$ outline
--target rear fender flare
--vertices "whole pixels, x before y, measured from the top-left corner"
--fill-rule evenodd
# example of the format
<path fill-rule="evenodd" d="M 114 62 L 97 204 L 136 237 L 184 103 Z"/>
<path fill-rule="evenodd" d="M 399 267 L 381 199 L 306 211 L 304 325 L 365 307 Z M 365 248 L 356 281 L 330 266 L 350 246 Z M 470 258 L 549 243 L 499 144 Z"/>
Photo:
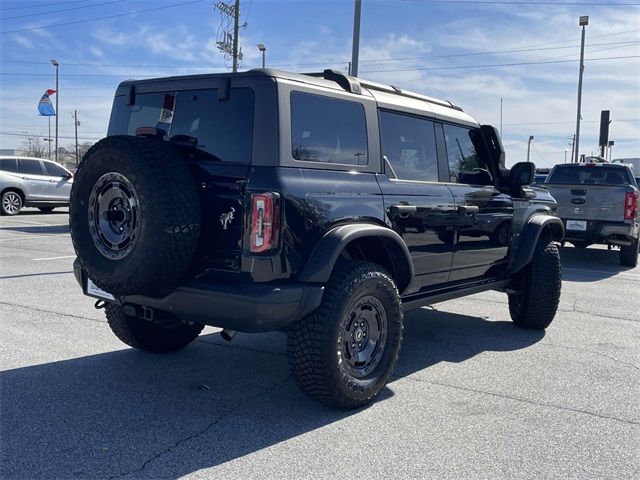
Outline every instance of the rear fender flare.
<path fill-rule="evenodd" d="M 392 261 L 395 272 L 389 272 L 395 275 L 398 288 L 401 293 L 407 288 L 414 278 L 414 269 L 410 253 L 405 243 L 398 233 L 389 228 L 371 224 L 350 224 L 336 227 L 326 233 L 318 243 L 311 254 L 299 278 L 300 282 L 319 283 L 326 283 L 329 279 L 336 263 L 343 250 L 352 242 L 358 239 L 369 237 L 375 238 L 383 241 Z"/>
<path fill-rule="evenodd" d="M 528 221 L 519 236 L 519 245 L 515 255 L 515 259 L 509 268 L 508 274 L 512 275 L 518 272 L 531 262 L 537 244 L 543 232 L 546 230 L 550 231 L 551 239 L 560 242 L 564 237 L 564 225 L 561 219 L 553 216 L 537 214 L 532 216 Z"/>

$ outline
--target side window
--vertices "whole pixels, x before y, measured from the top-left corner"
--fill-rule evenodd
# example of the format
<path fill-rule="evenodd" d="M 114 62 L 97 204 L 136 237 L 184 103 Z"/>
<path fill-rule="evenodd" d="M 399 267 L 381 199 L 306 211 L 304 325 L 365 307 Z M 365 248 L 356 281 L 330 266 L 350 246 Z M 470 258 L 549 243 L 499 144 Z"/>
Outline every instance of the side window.
<path fill-rule="evenodd" d="M 46 162 L 43 162 L 46 171 L 49 176 L 60 177 L 62 177 L 68 175 L 68 173 L 66 170 L 59 166 L 54 163 L 48 162 L 44 161 Z"/>
<path fill-rule="evenodd" d="M 173 115 L 173 111 L 175 106 L 175 93 L 148 93 L 136 95 L 136 103 L 130 107 L 130 114 L 127 134 L 134 136 L 137 128 L 142 127 L 154 127 L 163 129 L 168 132 Z"/>
<path fill-rule="evenodd" d="M 445 124 L 444 131 L 449 169 L 450 181 L 457 183 L 477 183 L 479 179 L 477 173 L 477 169 L 486 169 L 486 166 L 477 153 L 470 136 L 472 130 L 465 127 L 456 126 Z M 488 183 L 485 181 L 478 183 Z M 483 178 L 485 180 L 486 174 Z"/>
<path fill-rule="evenodd" d="M 299 92 L 291 92 L 291 121 L 292 155 L 295 160 L 354 165 L 368 165 L 367 135 L 366 128 L 365 112 L 362 104 L 355 102 Z"/>
<path fill-rule="evenodd" d="M 7 172 L 17 173 L 18 172 L 16 159 L 0 159 L 0 170 Z"/>
<path fill-rule="evenodd" d="M 40 161 L 36 160 L 26 159 L 19 159 L 19 169 L 20 173 L 31 175 L 44 175 L 41 165 Z"/>
<path fill-rule="evenodd" d="M 401 114 L 380 111 L 380 128 L 382 155 L 386 156 L 395 174 L 398 179 L 426 181 L 438 181 L 437 155 L 434 123 L 428 120 Z"/>

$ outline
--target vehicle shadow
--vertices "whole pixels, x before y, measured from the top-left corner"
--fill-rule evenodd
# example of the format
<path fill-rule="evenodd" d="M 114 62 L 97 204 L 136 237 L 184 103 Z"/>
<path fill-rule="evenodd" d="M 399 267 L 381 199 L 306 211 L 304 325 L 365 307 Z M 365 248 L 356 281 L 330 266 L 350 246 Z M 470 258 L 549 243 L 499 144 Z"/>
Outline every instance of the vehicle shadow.
<path fill-rule="evenodd" d="M 19 218 L 23 216 L 52 216 L 69 215 L 68 207 L 56 207 L 53 211 L 45 213 L 36 208 L 25 207 L 21 210 L 17 216 L 12 218 Z"/>
<path fill-rule="evenodd" d="M 128 349 L 6 371 L 1 374 L 1 440 L 0 445 L 2 478 L 49 478 L 129 476 L 133 478 L 174 478 L 236 459 L 360 413 L 332 410 L 309 400 L 298 391 L 288 373 L 285 335 L 277 333 L 237 336 L 237 342 L 225 345 L 217 334 L 204 335 L 189 348 L 171 355 L 151 355 Z M 484 351 L 510 351 L 525 348 L 541 340 L 544 332 L 517 329 L 509 323 L 424 309 L 407 314 L 405 342 L 396 373 L 378 401 L 388 400 L 393 394 L 393 382 L 441 362 L 462 362 Z"/>
<path fill-rule="evenodd" d="M 8 226 L 0 227 L 0 231 L 11 231 L 32 234 L 68 234 L 70 231 L 69 224 L 63 225 L 42 225 L 20 226 Z"/>
<path fill-rule="evenodd" d="M 609 278 L 626 271 L 633 270 L 633 267 L 620 266 L 619 261 L 619 249 L 609 250 L 605 248 L 586 248 L 580 249 L 572 247 L 562 247 L 560 251 L 563 273 L 563 280 L 582 282 L 588 282 L 601 280 Z"/>

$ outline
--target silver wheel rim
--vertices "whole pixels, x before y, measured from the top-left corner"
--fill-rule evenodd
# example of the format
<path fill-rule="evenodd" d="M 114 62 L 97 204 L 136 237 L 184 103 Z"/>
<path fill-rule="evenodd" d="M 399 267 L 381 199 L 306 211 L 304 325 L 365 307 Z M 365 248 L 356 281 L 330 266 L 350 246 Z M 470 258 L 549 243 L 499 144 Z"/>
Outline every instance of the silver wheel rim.
<path fill-rule="evenodd" d="M 91 236 L 98 251 L 105 257 L 112 260 L 118 260 L 127 256 L 132 250 L 136 243 L 139 236 L 140 222 L 140 210 L 138 196 L 133 186 L 125 176 L 116 172 L 110 172 L 101 176 L 94 185 L 89 198 L 88 219 Z"/>
<path fill-rule="evenodd" d="M 2 201 L 2 205 L 5 212 L 12 215 L 18 213 L 21 207 L 21 199 L 19 195 L 12 192 L 8 192 L 4 197 Z"/>

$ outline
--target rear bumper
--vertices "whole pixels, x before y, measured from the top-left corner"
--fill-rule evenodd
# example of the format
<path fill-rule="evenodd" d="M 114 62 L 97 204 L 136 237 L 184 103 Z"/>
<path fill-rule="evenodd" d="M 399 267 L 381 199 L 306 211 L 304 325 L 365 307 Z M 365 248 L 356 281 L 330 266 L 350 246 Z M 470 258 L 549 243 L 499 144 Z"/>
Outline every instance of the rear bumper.
<path fill-rule="evenodd" d="M 324 286 L 317 284 L 306 284 L 302 283 L 281 285 L 253 283 L 216 283 L 194 280 L 183 284 L 164 297 L 153 297 L 138 295 L 116 297 L 116 303 L 126 306 L 142 307 L 171 313 L 184 320 L 244 332 L 263 332 L 279 330 L 284 328 L 309 314 L 319 306 L 324 292 Z M 74 272 L 76 279 L 86 294 L 86 275 L 76 259 L 74 263 Z"/>
<path fill-rule="evenodd" d="M 634 238 L 638 238 L 638 222 L 619 222 L 593 221 L 587 220 L 586 231 L 566 229 L 567 219 L 562 219 L 565 226 L 565 240 L 571 242 L 571 240 L 584 241 L 595 243 L 627 244 Z"/>

